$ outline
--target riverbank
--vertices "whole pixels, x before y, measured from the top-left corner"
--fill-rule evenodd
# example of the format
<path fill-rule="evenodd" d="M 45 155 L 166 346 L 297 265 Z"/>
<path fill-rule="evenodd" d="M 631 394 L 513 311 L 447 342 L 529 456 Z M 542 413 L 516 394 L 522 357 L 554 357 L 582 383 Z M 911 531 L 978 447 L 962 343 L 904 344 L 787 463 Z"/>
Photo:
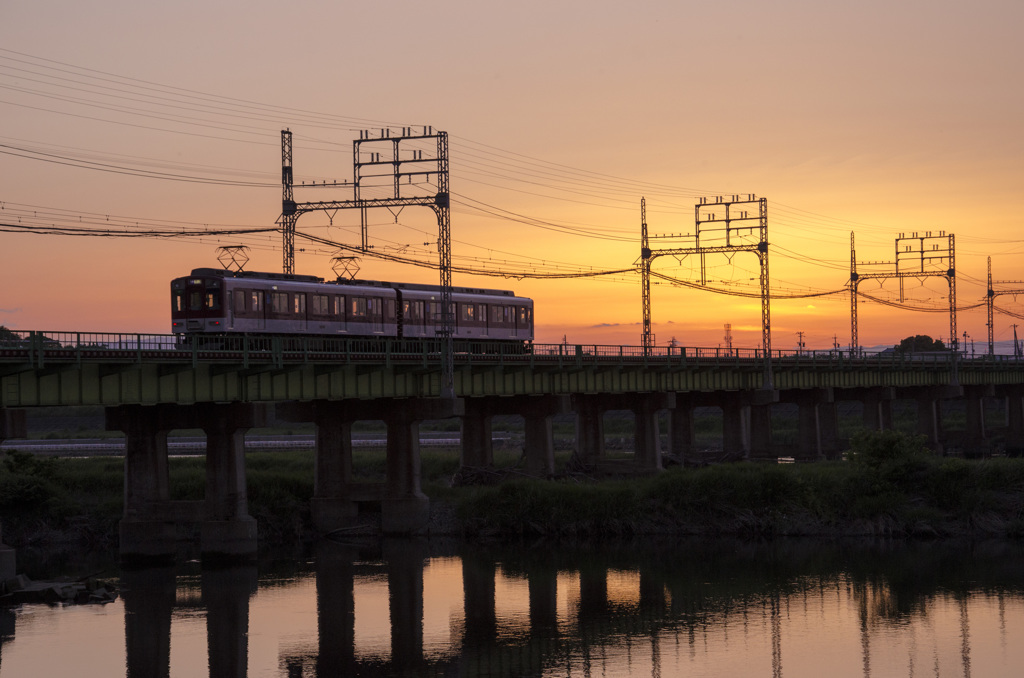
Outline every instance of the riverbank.
<path fill-rule="evenodd" d="M 528 537 L 589 537 L 663 535 L 737 536 L 742 537 L 805 536 L 1024 537 L 1024 459 L 996 458 L 973 460 L 934 457 L 913 437 L 895 433 L 865 435 L 858 439 L 848 461 L 789 464 L 730 463 L 697 468 L 674 468 L 645 477 L 599 477 L 582 472 L 564 472 L 554 479 L 527 479 L 514 471 L 518 451 L 501 452 L 495 462 L 512 470 L 498 484 L 465 486 L 456 482 L 460 455 L 456 449 L 423 450 L 423 487 L 432 504 L 428 534 L 498 540 Z M 0 515 L 5 543 L 16 548 L 116 550 L 118 525 L 123 509 L 123 460 L 116 458 L 58 459 L 11 451 L 0 462 Z M 309 449 L 289 452 L 258 452 L 247 454 L 249 512 L 258 520 L 260 544 L 271 546 L 312 541 L 309 507 L 313 489 L 313 455 Z M 203 458 L 171 458 L 170 485 L 173 499 L 202 499 L 205 483 Z M 358 451 L 354 464 L 362 480 L 381 481 L 385 474 L 385 457 L 379 450 Z M 476 475 L 496 481 L 501 473 Z M 368 515 L 367 528 L 372 532 L 373 514 Z M 568 468 L 568 455 L 559 464 Z"/>

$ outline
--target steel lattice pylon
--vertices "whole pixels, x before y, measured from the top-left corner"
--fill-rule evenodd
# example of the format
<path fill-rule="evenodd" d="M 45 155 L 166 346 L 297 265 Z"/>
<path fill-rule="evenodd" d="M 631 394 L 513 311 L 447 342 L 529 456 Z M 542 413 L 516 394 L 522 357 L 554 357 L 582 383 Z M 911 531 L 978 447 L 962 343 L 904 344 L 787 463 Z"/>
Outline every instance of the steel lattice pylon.
<path fill-rule="evenodd" d="M 896 257 L 894 262 L 880 262 L 893 265 L 895 270 L 869 273 L 858 273 L 854 242 L 854 235 L 851 231 L 851 269 L 849 282 L 851 298 L 851 353 L 859 352 L 858 321 L 858 288 L 861 281 L 869 279 L 879 280 L 898 279 L 900 283 L 900 303 L 904 302 L 904 280 L 908 278 L 942 277 L 947 280 L 949 287 L 949 320 L 950 334 L 949 347 L 954 352 L 958 351 L 956 301 L 955 249 L 955 236 L 941 231 L 936 236 L 929 232 L 920 235 L 916 232 L 906 237 L 902 232 L 895 240 Z M 926 270 L 928 265 L 942 264 L 947 263 L 946 270 Z M 908 259 L 917 265 L 916 270 L 907 270 Z M 910 245 L 905 242 L 915 243 Z"/>
<path fill-rule="evenodd" d="M 452 290 L 448 139 L 448 133 L 425 127 L 418 133 L 411 127 L 405 127 L 399 132 L 384 128 L 377 137 L 364 129 L 353 143 L 353 184 L 323 184 L 316 187 L 351 187 L 354 197 L 348 200 L 309 202 L 295 202 L 293 195 L 292 145 L 290 130 L 282 130 L 282 171 L 283 193 L 281 224 L 284 241 L 284 273 L 294 273 L 294 242 L 296 221 L 301 214 L 314 211 L 334 212 L 347 209 L 359 209 L 361 214 L 361 250 L 366 251 L 369 246 L 367 211 L 372 208 L 385 207 L 426 206 L 432 208 L 438 219 L 438 245 L 441 297 L 437 335 L 444 345 L 441 352 L 442 372 L 441 397 L 454 397 L 453 339 L 454 329 L 454 310 L 452 306 Z M 416 142 L 436 140 L 436 147 L 433 156 L 421 148 L 406 148 Z M 424 193 L 423 185 L 414 183 L 413 179 L 422 180 L 434 189 L 432 193 Z M 374 198 L 363 198 L 363 190 L 373 188 Z"/>
<path fill-rule="evenodd" d="M 652 349 L 650 285 L 651 265 L 654 259 L 661 256 L 679 256 L 700 255 L 700 285 L 706 285 L 706 254 L 731 254 L 745 251 L 755 253 L 759 259 L 760 271 L 762 342 L 764 353 L 764 388 L 772 389 L 770 301 L 770 284 L 769 280 L 767 199 L 751 195 L 744 199 L 735 195 L 728 200 L 718 197 L 713 203 L 704 198 L 695 207 L 695 234 L 685 236 L 662 236 L 668 238 L 689 240 L 694 246 L 677 248 L 651 249 L 646 219 L 645 201 L 641 200 L 641 256 L 638 261 L 641 272 L 643 315 L 643 347 L 645 355 L 649 355 Z M 739 207 L 757 204 L 756 215 Z M 724 217 L 719 219 L 713 210 L 724 209 Z M 749 225 L 756 220 L 757 226 Z"/>

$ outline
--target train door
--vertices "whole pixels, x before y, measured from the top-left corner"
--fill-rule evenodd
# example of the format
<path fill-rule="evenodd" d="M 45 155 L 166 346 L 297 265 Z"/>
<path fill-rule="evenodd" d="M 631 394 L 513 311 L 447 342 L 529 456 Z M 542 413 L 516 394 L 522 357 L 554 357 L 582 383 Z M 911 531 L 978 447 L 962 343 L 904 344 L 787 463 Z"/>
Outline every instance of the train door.
<path fill-rule="evenodd" d="M 263 290 L 247 290 L 247 312 L 251 313 L 252 327 L 254 331 L 265 331 L 266 327 L 266 300 Z"/>
<path fill-rule="evenodd" d="M 384 317 L 383 300 L 378 297 L 372 297 L 367 299 L 367 314 L 371 333 L 380 334 L 384 333 Z"/>

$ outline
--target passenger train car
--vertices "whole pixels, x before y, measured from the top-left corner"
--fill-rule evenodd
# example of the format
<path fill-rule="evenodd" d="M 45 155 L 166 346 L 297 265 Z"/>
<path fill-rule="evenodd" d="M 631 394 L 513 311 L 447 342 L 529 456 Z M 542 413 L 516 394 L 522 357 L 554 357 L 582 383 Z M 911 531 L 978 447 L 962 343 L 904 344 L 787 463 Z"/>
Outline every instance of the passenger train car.
<path fill-rule="evenodd" d="M 421 338 L 436 336 L 441 324 L 440 287 L 430 285 L 342 279 L 332 283 L 313 276 L 198 268 L 188 276 L 171 281 L 172 332 L 185 337 L 242 334 L 296 334 L 330 336 Z M 515 296 L 513 291 L 452 287 L 455 316 L 454 338 L 493 341 L 531 342 L 534 336 L 533 300 Z"/>

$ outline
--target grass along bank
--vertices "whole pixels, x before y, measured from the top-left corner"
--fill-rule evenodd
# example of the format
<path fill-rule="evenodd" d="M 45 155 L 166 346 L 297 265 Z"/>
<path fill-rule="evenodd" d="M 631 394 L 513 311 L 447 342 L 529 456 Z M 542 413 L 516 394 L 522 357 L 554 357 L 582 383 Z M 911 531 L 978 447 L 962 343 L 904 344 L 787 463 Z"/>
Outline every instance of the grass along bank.
<path fill-rule="evenodd" d="M 489 486 L 451 486 L 459 465 L 456 449 L 424 449 L 422 455 L 423 489 L 433 502 L 451 504 L 458 519 L 453 529 L 469 537 L 582 536 L 673 534 L 761 536 L 789 535 L 1024 536 L 1024 460 L 1001 458 L 974 460 L 933 457 L 916 437 L 897 432 L 862 433 L 854 437 L 849 461 L 802 464 L 725 463 L 696 469 L 675 468 L 653 476 L 597 480 L 567 472 L 552 480 L 513 479 Z M 14 547 L 58 548 L 62 546 L 115 549 L 123 502 L 123 460 L 119 458 L 43 458 L 19 451 L 6 454 L 0 464 L 0 512 L 5 542 Z M 302 450 L 247 453 L 249 512 L 258 520 L 261 544 L 285 544 L 310 538 L 309 505 L 313 490 L 313 452 Z M 171 458 L 170 485 L 172 499 L 202 499 L 205 485 L 204 458 Z M 354 463 L 359 480 L 382 481 L 386 473 L 383 449 L 356 449 Z M 497 466 L 515 466 L 518 450 L 496 451 Z M 568 453 L 558 456 L 561 468 L 570 459 Z"/>

